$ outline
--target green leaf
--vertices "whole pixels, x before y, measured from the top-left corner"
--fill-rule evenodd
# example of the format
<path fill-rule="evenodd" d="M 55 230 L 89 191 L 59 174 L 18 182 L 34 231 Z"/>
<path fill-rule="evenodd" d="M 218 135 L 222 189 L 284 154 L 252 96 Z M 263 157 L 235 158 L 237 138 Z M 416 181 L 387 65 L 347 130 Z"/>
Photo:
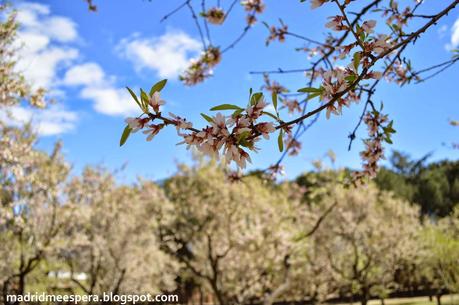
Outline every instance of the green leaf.
<path fill-rule="evenodd" d="M 250 136 L 251 132 L 249 131 L 245 131 L 243 132 L 237 136 L 237 143 L 243 146 L 247 146 L 247 141 L 246 141 L 249 136 Z"/>
<path fill-rule="evenodd" d="M 151 96 L 156 92 L 160 92 L 165 86 L 167 82 L 167 79 L 164 79 L 160 81 L 153 85 L 150 91 L 149 97 L 150 96 Z"/>
<path fill-rule="evenodd" d="M 360 62 L 361 56 L 360 52 L 356 52 L 355 54 L 354 52 L 353 59 L 353 63 L 354 67 L 356 70 L 357 72 Z"/>
<path fill-rule="evenodd" d="M 284 150 L 283 135 L 283 130 L 281 129 L 278 136 L 278 147 L 280 152 L 282 152 Z"/>
<path fill-rule="evenodd" d="M 254 93 L 251 98 L 251 102 L 250 100 L 251 105 L 255 105 L 263 96 L 263 93 L 261 92 L 256 92 L 258 93 Z"/>
<path fill-rule="evenodd" d="M 245 109 L 240 108 L 242 109 L 239 109 L 235 111 L 234 112 L 232 115 L 233 118 L 236 117 L 241 114 L 244 110 Z"/>
<path fill-rule="evenodd" d="M 273 92 L 272 95 L 272 102 L 274 107 L 277 113 L 278 97 L 276 92 Z"/>
<path fill-rule="evenodd" d="M 384 139 L 387 143 L 392 144 L 393 144 L 393 143 L 390 137 L 385 137 Z"/>
<path fill-rule="evenodd" d="M 128 87 L 125 88 L 128 90 L 132 97 L 141 109 L 143 109 L 138 99 L 138 98 L 134 92 Z"/>
<path fill-rule="evenodd" d="M 204 119 L 210 123 L 213 123 L 213 119 L 209 116 L 203 113 L 201 113 L 201 115 Z"/>
<path fill-rule="evenodd" d="M 128 138 L 132 130 L 129 126 L 128 124 L 124 129 L 120 139 L 120 146 L 124 145 Z"/>
<path fill-rule="evenodd" d="M 230 104 L 223 104 L 214 107 L 210 109 L 210 111 L 225 110 L 237 110 L 244 109 L 236 105 Z"/>
<path fill-rule="evenodd" d="M 352 84 L 356 79 L 356 75 L 350 75 L 346 77 L 345 76 L 345 80 L 349 83 L 347 84 Z"/>
<path fill-rule="evenodd" d="M 148 107 L 149 103 L 148 105 L 149 98 L 146 92 L 142 89 L 141 90 L 141 99 L 143 108 L 142 108 L 145 113 L 148 112 Z"/>
<path fill-rule="evenodd" d="M 264 111 L 261 113 L 269 116 L 277 121 L 278 121 L 278 117 L 275 115 L 269 112 L 265 111 Z"/>
<path fill-rule="evenodd" d="M 307 97 L 307 101 L 308 101 L 316 97 L 321 95 L 323 93 L 321 92 L 315 92 L 317 93 L 313 93 L 309 94 L 308 99 Z"/>
<path fill-rule="evenodd" d="M 321 88 L 306 87 L 304 88 L 298 89 L 297 92 L 308 93 L 315 93 L 320 92 L 320 93 L 324 90 Z"/>

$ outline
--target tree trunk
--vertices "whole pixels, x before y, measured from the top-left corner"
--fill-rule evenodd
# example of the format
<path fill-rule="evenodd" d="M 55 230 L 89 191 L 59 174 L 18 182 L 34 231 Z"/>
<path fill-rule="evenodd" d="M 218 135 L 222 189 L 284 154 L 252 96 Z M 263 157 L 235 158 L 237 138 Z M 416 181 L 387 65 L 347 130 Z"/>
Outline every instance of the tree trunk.
<path fill-rule="evenodd" d="M 361 305 L 367 305 L 369 298 L 369 289 L 366 287 L 362 289 L 361 298 Z"/>
<path fill-rule="evenodd" d="M 379 300 L 381 301 L 381 305 L 385 305 L 385 300 L 386 299 L 382 298 Z"/>
<path fill-rule="evenodd" d="M 199 287 L 199 304 L 202 305 L 204 304 L 204 297 L 202 289 L 202 287 Z"/>
<path fill-rule="evenodd" d="M 442 295 L 441 294 L 437 294 L 436 297 L 437 305 L 441 305 L 441 299 Z"/>

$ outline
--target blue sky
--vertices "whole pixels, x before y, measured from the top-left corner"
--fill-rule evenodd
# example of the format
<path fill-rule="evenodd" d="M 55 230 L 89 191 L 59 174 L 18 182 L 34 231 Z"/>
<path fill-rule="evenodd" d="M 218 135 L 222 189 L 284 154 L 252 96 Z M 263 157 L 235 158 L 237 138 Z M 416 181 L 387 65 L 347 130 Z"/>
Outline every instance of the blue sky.
<path fill-rule="evenodd" d="M 225 54 L 213 77 L 194 87 L 186 87 L 177 80 L 177 75 L 185 66 L 188 60 L 199 53 L 199 36 L 188 10 L 184 9 L 161 24 L 160 18 L 176 7 L 182 1 L 96 0 L 98 13 L 89 13 L 83 0 L 53 0 L 30 2 L 14 1 L 19 10 L 19 19 L 23 24 L 19 37 L 25 46 L 20 67 L 36 84 L 48 87 L 58 102 L 49 109 L 40 113 L 25 109 L 16 109 L 17 118 L 30 119 L 36 122 L 42 135 L 38 146 L 49 150 L 57 139 L 63 139 L 65 156 L 73 165 L 76 173 L 86 165 L 103 165 L 115 170 L 128 163 L 121 177 L 129 182 L 138 175 L 154 179 L 161 179 L 175 172 L 177 162 L 190 162 L 191 155 L 184 147 L 175 145 L 180 141 L 173 128 L 162 133 L 151 142 L 146 142 L 142 133 L 134 134 L 121 149 L 118 144 L 125 117 L 136 113 L 135 104 L 127 98 L 124 86 L 148 88 L 162 78 L 169 78 L 168 86 L 162 92 L 167 104 L 164 109 L 186 117 L 197 125 L 204 124 L 198 115 L 215 105 L 224 103 L 245 104 L 250 86 L 257 90 L 264 83 L 261 76 L 249 75 L 249 71 L 283 68 L 307 68 L 308 60 L 304 54 L 293 51 L 295 47 L 303 47 L 303 42 L 290 37 L 282 44 L 276 42 L 265 48 L 266 28 L 259 22 L 234 49 Z M 374 100 L 384 101 L 385 109 L 395 121 L 394 126 L 398 131 L 390 148 L 405 151 L 417 158 L 429 152 L 434 152 L 432 160 L 448 158 L 457 159 L 459 153 L 441 144 L 459 140 L 459 130 L 448 125 L 448 119 L 459 119 L 459 103 L 457 91 L 459 80 L 459 66 L 454 66 L 441 75 L 425 83 L 400 88 L 393 84 L 383 84 L 378 90 Z M 299 156 L 286 159 L 285 163 L 288 177 L 293 177 L 310 168 L 311 161 L 322 157 L 331 148 L 337 155 L 337 166 L 359 167 L 360 142 L 356 141 L 351 152 L 347 151 L 348 135 L 355 125 L 363 105 L 355 105 L 350 109 L 346 109 L 343 116 L 326 120 L 324 116 L 302 137 L 303 149 Z M 323 26 L 326 17 L 336 12 L 331 5 L 312 11 L 307 3 L 301 4 L 296 0 L 267 0 L 266 12 L 259 18 L 272 24 L 280 17 L 290 26 L 288 30 L 320 40 L 327 31 Z M 407 51 L 415 66 L 421 68 L 446 60 L 452 56 L 446 46 L 459 42 L 459 10 L 456 9 Z M 214 45 L 226 46 L 243 30 L 245 13 L 238 5 L 224 26 L 211 28 Z M 250 168 L 264 168 L 277 160 L 279 154 L 274 140 L 263 143 L 261 152 L 252 156 L 253 164 Z M 304 87 L 305 78 L 300 74 L 273 77 L 292 89 Z M 423 10 L 424 14 L 439 11 L 442 1 L 430 1 L 425 2 Z M 359 138 L 365 137 L 365 128 L 359 130 Z M 222 0 L 223 7 L 227 7 L 231 1 Z"/>

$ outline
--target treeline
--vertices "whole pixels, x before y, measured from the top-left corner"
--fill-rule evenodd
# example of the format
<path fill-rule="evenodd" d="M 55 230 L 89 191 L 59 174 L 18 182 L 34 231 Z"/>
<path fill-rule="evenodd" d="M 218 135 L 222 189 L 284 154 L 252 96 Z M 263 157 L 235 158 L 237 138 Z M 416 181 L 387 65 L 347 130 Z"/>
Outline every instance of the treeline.
<path fill-rule="evenodd" d="M 178 293 L 182 302 L 225 304 L 270 304 L 281 301 L 301 301 L 319 303 L 332 299 L 360 301 L 364 305 L 373 297 L 384 299 L 393 293 L 412 294 L 428 291 L 440 301 L 443 293 L 459 291 L 459 209 L 440 219 L 424 218 L 422 223 L 419 218 L 420 210 L 416 204 L 400 198 L 392 192 L 380 189 L 373 183 L 360 188 L 344 188 L 340 182 L 345 171 L 320 170 L 304 174 L 295 181 L 273 183 L 252 175 L 236 183 L 229 181 L 222 168 L 212 162 L 198 162 L 195 167 L 181 166 L 176 174 L 159 185 L 142 179 L 131 185 L 119 185 L 111 173 L 103 169 L 87 167 L 79 176 L 69 176 L 69 166 L 61 156 L 59 146 L 50 154 L 35 150 L 35 137 L 25 129 L 3 127 L 0 149 L 1 171 L 0 274 L 0 286 L 4 303 L 8 294 L 23 294 L 27 292 L 44 292 L 56 294 L 139 294 Z"/>
<path fill-rule="evenodd" d="M 413 160 L 406 154 L 395 151 L 390 158 L 390 167 L 381 169 L 375 181 L 378 186 L 384 190 L 389 190 L 401 198 L 403 198 L 420 206 L 421 217 L 444 217 L 451 214 L 456 206 L 459 204 L 459 161 L 445 161 L 430 163 L 426 163 L 430 155 L 427 155 L 419 160 Z"/>

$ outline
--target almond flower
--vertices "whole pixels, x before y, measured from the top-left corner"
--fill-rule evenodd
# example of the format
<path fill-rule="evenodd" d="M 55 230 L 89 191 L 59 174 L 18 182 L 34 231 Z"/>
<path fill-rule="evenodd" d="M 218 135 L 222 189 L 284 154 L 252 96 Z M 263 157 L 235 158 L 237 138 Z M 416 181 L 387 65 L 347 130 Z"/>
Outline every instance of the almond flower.
<path fill-rule="evenodd" d="M 265 6 L 263 2 L 263 0 L 244 0 L 246 1 L 241 1 L 241 5 L 243 5 L 244 6 L 246 11 L 254 11 L 257 13 L 262 13 L 264 10 Z"/>
<path fill-rule="evenodd" d="M 160 107 L 160 106 L 165 104 L 165 103 L 160 97 L 160 93 L 157 91 L 149 98 L 148 103 L 153 109 L 156 113 L 159 113 Z"/>
<path fill-rule="evenodd" d="M 150 118 L 147 117 L 143 118 L 136 118 L 128 117 L 130 118 L 126 118 L 125 121 L 129 126 L 131 128 L 131 132 L 133 133 L 139 131 L 137 130 L 143 129 L 146 124 L 150 121 Z"/>
<path fill-rule="evenodd" d="M 181 128 L 182 129 L 188 129 L 193 127 L 191 126 L 193 126 L 191 122 L 187 122 L 185 118 L 181 118 L 181 117 L 169 112 L 170 117 L 171 116 L 175 126 L 176 126 L 177 132 L 179 132 Z"/>
<path fill-rule="evenodd" d="M 255 126 L 256 130 L 267 140 L 269 139 L 269 133 L 273 133 L 276 130 L 273 123 L 269 122 L 262 122 L 264 123 L 260 123 Z"/>
<path fill-rule="evenodd" d="M 379 55 L 383 54 L 385 52 L 391 48 L 393 46 L 387 41 L 391 38 L 387 35 L 383 35 L 385 34 L 381 35 L 380 35 L 373 45 L 373 51 Z"/>
<path fill-rule="evenodd" d="M 300 112 L 302 111 L 301 107 L 298 101 L 299 100 L 293 99 L 295 100 L 284 99 L 282 102 L 285 108 L 286 107 L 288 109 L 288 113 L 291 114 L 293 114 L 295 111 Z"/>
<path fill-rule="evenodd" d="M 317 8 L 321 6 L 326 2 L 328 1 L 326 0 L 312 0 L 311 3 L 311 8 L 313 9 Z"/>
<path fill-rule="evenodd" d="M 263 110 L 267 105 L 263 98 L 261 98 L 253 105 L 251 105 L 246 109 L 247 115 L 249 118 L 254 120 L 258 118 L 262 115 Z"/>
<path fill-rule="evenodd" d="M 223 23 L 225 19 L 225 13 L 222 8 L 216 7 L 209 9 L 205 14 L 204 12 L 203 17 L 205 17 L 209 23 L 216 25 L 219 25 Z"/>
<path fill-rule="evenodd" d="M 213 121 L 211 124 L 213 128 L 213 133 L 214 135 L 218 135 L 229 136 L 229 134 L 226 123 L 227 124 L 225 116 L 220 113 L 217 113 L 215 117 L 213 117 Z"/>
<path fill-rule="evenodd" d="M 365 21 L 361 26 L 362 30 L 367 33 L 370 34 L 374 32 L 374 30 L 373 30 L 376 25 L 376 21 L 374 20 L 367 20 L 369 21 Z"/>
<path fill-rule="evenodd" d="M 148 126 L 148 129 L 143 131 L 144 134 L 148 134 L 147 141 L 151 141 L 159 132 L 164 126 L 164 124 L 160 124 L 156 125 L 157 124 L 152 124 Z"/>
<path fill-rule="evenodd" d="M 325 25 L 326 27 L 331 29 L 335 31 L 340 31 L 349 29 L 348 28 L 348 26 L 343 24 L 344 17 L 339 15 L 329 17 L 329 19 L 332 19 L 327 23 Z"/>

